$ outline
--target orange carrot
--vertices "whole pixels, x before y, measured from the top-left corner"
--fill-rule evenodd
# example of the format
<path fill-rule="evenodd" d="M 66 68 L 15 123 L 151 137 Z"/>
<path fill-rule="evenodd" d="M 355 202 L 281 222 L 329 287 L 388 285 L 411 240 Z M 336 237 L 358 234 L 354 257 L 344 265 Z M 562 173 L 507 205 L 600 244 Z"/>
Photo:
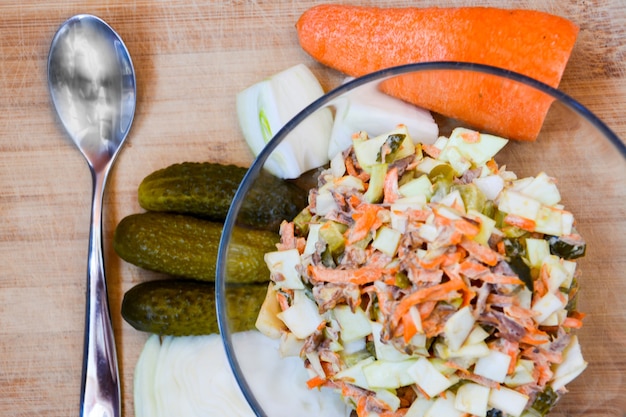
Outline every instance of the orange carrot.
<path fill-rule="evenodd" d="M 495 266 L 502 257 L 502 255 L 486 246 L 484 246 L 477 242 L 473 240 L 468 239 L 465 239 L 459 244 L 473 256 L 480 261 L 490 266 Z"/>
<path fill-rule="evenodd" d="M 518 228 L 532 232 L 536 229 L 536 222 L 533 220 L 524 218 L 520 216 L 512 214 L 507 214 L 504 219 L 504 223 L 514 226 L 518 227 Z"/>
<path fill-rule="evenodd" d="M 478 143 L 480 140 L 480 133 L 476 131 L 469 131 L 471 132 L 466 132 L 461 134 L 461 137 L 465 143 Z"/>
<path fill-rule="evenodd" d="M 466 259 L 460 265 L 460 273 L 469 278 L 473 279 L 477 277 L 482 274 L 489 272 L 490 270 L 488 267 L 474 260 Z"/>
<path fill-rule="evenodd" d="M 352 215 L 355 222 L 354 228 L 349 229 L 349 234 L 347 237 L 347 243 L 351 244 L 366 237 L 369 232 L 376 229 L 382 225 L 382 223 L 378 217 L 378 212 L 383 208 L 377 205 L 364 203 L 357 207 L 358 211 Z"/>
<path fill-rule="evenodd" d="M 384 198 L 383 203 L 388 204 L 395 202 L 399 198 L 398 185 L 398 171 L 397 167 L 393 167 L 389 169 L 386 175 L 384 183 Z"/>
<path fill-rule="evenodd" d="M 289 307 L 289 302 L 286 296 L 281 292 L 276 292 L 276 297 L 278 301 L 281 311 L 286 311 Z"/>
<path fill-rule="evenodd" d="M 433 158 L 438 158 L 441 152 L 441 150 L 435 146 L 430 144 L 422 144 L 422 149 L 425 153 Z"/>
<path fill-rule="evenodd" d="M 404 330 L 403 336 L 405 343 L 409 343 L 409 342 L 414 335 L 417 334 L 418 330 L 412 317 L 410 312 L 406 312 L 402 317 L 402 322 Z"/>
<path fill-rule="evenodd" d="M 420 314 L 420 318 L 422 321 L 429 317 L 432 313 L 437 304 L 437 301 L 425 301 L 420 304 L 419 303 L 418 310 Z"/>
<path fill-rule="evenodd" d="M 308 270 L 312 280 L 320 282 L 337 283 L 352 283 L 362 285 L 376 281 L 387 275 L 391 275 L 396 273 L 398 269 L 387 269 L 376 267 L 366 267 L 355 269 L 345 269 L 343 270 L 318 266 L 309 265 Z"/>
<path fill-rule="evenodd" d="M 499 173 L 499 168 L 497 164 L 494 159 L 489 159 L 491 160 L 487 161 L 485 165 L 487 166 L 492 173 L 497 174 Z"/>
<path fill-rule="evenodd" d="M 485 7 L 435 8 L 384 8 L 338 5 L 319 5 L 308 10 L 299 18 L 296 27 L 301 47 L 319 62 L 354 77 L 400 64 L 435 61 L 463 61 L 496 66 L 531 77 L 557 88 L 575 43 L 579 28 L 569 20 L 543 12 L 528 10 L 513 10 Z M 534 90 L 511 84 L 503 86 L 501 82 L 493 77 L 448 72 L 435 75 L 431 73 L 416 74 L 391 80 L 384 85 L 383 90 L 392 95 L 447 116 L 463 120 L 476 128 L 515 139 L 532 140 L 536 138 L 552 100 Z"/>
<path fill-rule="evenodd" d="M 400 320 L 409 310 L 411 306 L 416 305 L 425 301 L 439 301 L 448 300 L 457 296 L 456 291 L 463 289 L 466 287 L 465 283 L 461 280 L 451 280 L 444 283 L 420 289 L 404 297 L 398 304 L 392 316 L 392 323 L 394 326 L 398 324 Z"/>
<path fill-rule="evenodd" d="M 493 284 L 498 284 L 502 285 L 509 284 L 520 285 L 524 285 L 524 282 L 520 280 L 517 276 L 508 276 L 503 274 L 491 273 L 491 272 L 482 275 L 477 278 L 485 282 Z"/>
<path fill-rule="evenodd" d="M 562 326 L 568 328 L 574 328 L 579 329 L 577 328 L 582 328 L 583 324 L 582 320 L 579 319 L 574 317 L 566 317 L 563 321 Z"/>
<path fill-rule="evenodd" d="M 322 378 L 319 376 L 315 376 L 311 378 L 306 382 L 308 389 L 318 388 L 322 386 L 326 383 L 326 379 Z"/>

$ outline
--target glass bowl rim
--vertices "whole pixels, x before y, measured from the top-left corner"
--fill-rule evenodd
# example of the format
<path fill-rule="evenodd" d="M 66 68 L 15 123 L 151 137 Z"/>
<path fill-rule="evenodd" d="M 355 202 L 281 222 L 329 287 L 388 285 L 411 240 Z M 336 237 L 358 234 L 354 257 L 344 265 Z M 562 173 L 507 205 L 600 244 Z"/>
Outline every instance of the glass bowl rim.
<path fill-rule="evenodd" d="M 283 139 L 311 114 L 324 107 L 340 96 L 367 83 L 413 72 L 446 70 L 457 71 L 469 71 L 502 77 L 534 88 L 550 96 L 584 118 L 599 131 L 626 160 L 626 144 L 598 117 L 586 107 L 564 92 L 535 79 L 517 72 L 489 65 L 467 62 L 445 61 L 434 61 L 432 62 L 404 64 L 387 68 L 350 80 L 331 90 L 310 104 L 296 115 L 280 129 L 257 156 L 244 176 L 236 192 L 225 220 L 219 245 L 216 268 L 215 297 L 218 326 L 228 362 L 233 372 L 236 381 L 247 401 L 256 415 L 262 417 L 266 415 L 247 382 L 237 360 L 231 332 L 227 324 L 227 314 L 224 294 L 226 290 L 224 265 L 232 231 L 244 197 L 259 174 L 265 162 Z"/>

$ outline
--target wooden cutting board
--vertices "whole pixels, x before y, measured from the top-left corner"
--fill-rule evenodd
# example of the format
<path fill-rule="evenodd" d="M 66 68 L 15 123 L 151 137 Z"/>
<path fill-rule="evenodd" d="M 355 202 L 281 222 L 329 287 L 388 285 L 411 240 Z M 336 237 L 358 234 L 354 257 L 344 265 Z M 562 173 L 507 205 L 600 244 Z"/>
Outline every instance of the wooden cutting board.
<path fill-rule="evenodd" d="M 50 40 L 61 23 L 75 13 L 93 13 L 107 20 L 127 42 L 137 72 L 138 94 L 137 112 L 129 140 L 112 173 L 105 198 L 104 244 L 112 311 L 121 362 L 124 416 L 133 416 L 132 378 L 134 366 L 147 335 L 139 333 L 122 321 L 119 312 L 122 293 L 148 276 L 143 272 L 120 261 L 111 248 L 112 231 L 120 218 L 140 210 L 136 200 L 136 190 L 140 180 L 152 171 L 181 161 L 213 161 L 246 165 L 253 159 L 238 130 L 235 112 L 235 93 L 263 78 L 300 62 L 309 65 L 327 90 L 337 85 L 342 75 L 314 63 L 298 46 L 294 25 L 299 15 L 315 1 L 126 1 L 114 0 L 105 2 L 67 1 L 0 2 L 0 414 L 4 416 L 65 416 L 78 415 L 83 333 L 87 244 L 91 185 L 87 166 L 55 121 L 46 86 L 46 61 Z M 566 17 L 581 25 L 581 33 L 560 87 L 596 113 L 621 137 L 626 139 L 626 42 L 626 5 L 625 1 L 578 0 L 472 1 L 433 0 L 416 2 L 415 1 L 347 1 L 343 3 L 407 6 L 411 4 L 448 6 L 483 5 L 540 9 Z M 623 357 L 615 366 L 626 372 Z M 622 415 L 623 409 L 601 415 Z"/>

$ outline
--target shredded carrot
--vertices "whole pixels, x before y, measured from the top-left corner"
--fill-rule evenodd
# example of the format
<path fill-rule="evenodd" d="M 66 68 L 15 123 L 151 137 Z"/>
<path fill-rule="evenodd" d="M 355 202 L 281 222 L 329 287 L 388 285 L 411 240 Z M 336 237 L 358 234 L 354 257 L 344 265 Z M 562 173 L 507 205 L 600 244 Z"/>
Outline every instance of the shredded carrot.
<path fill-rule="evenodd" d="M 516 276 L 510 276 L 499 274 L 489 272 L 477 278 L 481 280 L 493 284 L 498 284 L 502 285 L 507 284 L 524 285 L 523 281 L 522 281 Z"/>
<path fill-rule="evenodd" d="M 418 283 L 440 283 L 443 277 L 443 271 L 440 269 L 425 269 L 420 265 L 416 265 L 411 267 L 411 271 L 413 275 L 412 279 Z"/>
<path fill-rule="evenodd" d="M 501 241 L 498 241 L 496 245 L 497 249 L 497 252 L 502 255 L 504 255 L 506 254 L 506 250 L 504 241 L 500 240 Z"/>
<path fill-rule="evenodd" d="M 421 223 L 425 222 L 431 215 L 432 217 L 432 212 L 429 210 L 423 210 L 413 209 L 408 211 L 408 216 L 409 222 L 413 223 L 411 224 Z"/>
<path fill-rule="evenodd" d="M 293 249 L 297 247 L 297 242 L 295 236 L 295 226 L 293 222 L 282 221 L 281 223 L 279 232 L 281 237 L 280 243 L 276 245 L 278 250 L 284 250 Z"/>
<path fill-rule="evenodd" d="M 352 158 L 348 157 L 345 160 L 345 165 L 348 175 L 359 178 L 359 174 L 356 169 L 353 162 Z"/>
<path fill-rule="evenodd" d="M 384 195 L 383 202 L 385 204 L 389 204 L 395 202 L 399 198 L 398 185 L 398 171 L 397 167 L 393 167 L 389 169 L 385 177 L 383 191 Z"/>
<path fill-rule="evenodd" d="M 499 169 L 497 164 L 494 159 L 489 159 L 491 160 L 487 161 L 485 165 L 487 166 L 492 173 L 497 174 L 499 173 Z"/>
<path fill-rule="evenodd" d="M 403 417 L 408 413 L 409 409 L 407 408 L 399 408 L 398 410 L 394 411 L 384 411 L 380 413 L 379 412 L 379 417 Z"/>
<path fill-rule="evenodd" d="M 315 376 L 311 378 L 306 382 L 308 388 L 311 389 L 322 387 L 326 382 L 327 381 L 326 379 L 319 376 Z"/>
<path fill-rule="evenodd" d="M 367 417 L 368 413 L 367 408 L 367 398 L 368 397 L 362 396 L 358 399 L 357 404 L 356 412 L 357 416 L 358 417 Z"/>
<path fill-rule="evenodd" d="M 278 291 L 277 293 L 276 291 L 276 297 L 278 301 L 280 307 L 283 312 L 289 308 L 289 303 L 287 297 L 282 292 Z"/>
<path fill-rule="evenodd" d="M 353 193 L 349 198 L 347 202 L 353 209 L 357 207 L 363 202 L 355 195 Z"/>
<path fill-rule="evenodd" d="M 569 314 L 569 316 L 578 320 L 582 321 L 586 316 L 586 314 L 578 311 L 571 311 Z"/>
<path fill-rule="evenodd" d="M 433 158 L 438 158 L 441 152 L 441 150 L 437 147 L 433 145 L 429 144 L 422 144 L 422 149 L 425 153 Z"/>
<path fill-rule="evenodd" d="M 383 208 L 377 205 L 366 203 L 362 203 L 357 207 L 357 211 L 352 215 L 355 222 L 354 226 L 347 231 L 347 243 L 351 244 L 365 238 L 370 232 L 377 229 L 382 225 L 382 221 L 378 218 L 378 212 Z"/>
<path fill-rule="evenodd" d="M 537 334 L 537 335 L 526 334 L 520 338 L 520 343 L 528 344 L 529 345 L 538 346 L 543 344 L 549 341 L 549 337 L 546 335 Z"/>
<path fill-rule="evenodd" d="M 568 328 L 573 328 L 578 329 L 583 327 L 583 323 L 580 319 L 573 317 L 567 317 L 562 321 L 562 326 Z"/>
<path fill-rule="evenodd" d="M 474 260 L 470 259 L 465 259 L 460 265 L 460 273 L 469 278 L 473 279 L 478 277 L 481 275 L 486 273 L 490 271 L 488 267 Z"/>
<path fill-rule="evenodd" d="M 438 301 L 449 300 L 458 296 L 457 291 L 465 288 L 465 283 L 460 280 L 452 280 L 447 282 L 418 290 L 401 299 L 393 313 L 391 321 L 394 326 L 398 324 L 404 314 L 408 312 L 411 306 L 419 304 L 425 301 Z"/>
<path fill-rule="evenodd" d="M 494 266 L 503 258 L 500 254 L 485 246 L 473 240 L 468 239 L 465 239 L 459 244 L 473 256 L 480 261 L 490 266 Z"/>
<path fill-rule="evenodd" d="M 522 217 L 517 215 L 511 214 L 507 214 L 504 219 L 504 223 L 514 226 L 518 227 L 518 228 L 532 232 L 536 229 L 536 221 Z"/>
<path fill-rule="evenodd" d="M 473 144 L 474 143 L 478 143 L 480 140 L 480 133 L 476 131 L 469 131 L 471 132 L 466 132 L 462 134 L 461 135 L 462 140 L 467 143 Z"/>
<path fill-rule="evenodd" d="M 397 271 L 397 269 L 389 269 L 374 267 L 366 267 L 355 269 L 343 269 L 343 270 L 319 266 L 309 265 L 308 270 L 309 274 L 314 281 L 333 283 L 350 283 L 362 285 L 373 282 L 380 279 L 385 276 L 394 275 Z"/>
<path fill-rule="evenodd" d="M 480 231 L 480 226 L 466 218 L 464 218 L 455 221 L 454 224 L 455 229 L 465 236 L 472 238 L 476 236 Z"/>
<path fill-rule="evenodd" d="M 439 335 L 443 332 L 447 319 L 453 312 L 449 310 L 444 310 L 439 308 L 435 308 L 428 318 L 422 321 L 422 328 L 425 335 L 429 338 L 433 338 Z"/>
<path fill-rule="evenodd" d="M 437 304 L 437 301 L 431 301 L 426 301 L 419 304 L 418 305 L 418 312 L 420 313 L 420 317 L 422 321 L 423 321 L 432 314 L 433 311 Z"/>
<path fill-rule="evenodd" d="M 402 316 L 402 323 L 404 331 L 403 332 L 403 336 L 405 343 L 409 343 L 412 337 L 417 334 L 418 330 L 412 317 L 409 311 Z"/>

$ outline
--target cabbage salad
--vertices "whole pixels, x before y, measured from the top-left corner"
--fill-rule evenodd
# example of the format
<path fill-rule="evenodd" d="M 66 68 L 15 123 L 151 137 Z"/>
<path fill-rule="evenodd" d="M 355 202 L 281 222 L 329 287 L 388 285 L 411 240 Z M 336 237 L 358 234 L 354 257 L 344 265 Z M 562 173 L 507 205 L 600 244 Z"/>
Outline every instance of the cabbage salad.
<path fill-rule="evenodd" d="M 403 124 L 372 138 L 364 130 L 353 135 L 349 147 L 332 158 L 330 166 L 319 174 L 318 187 L 310 191 L 308 207 L 292 221 L 282 222 L 280 247 L 264 256 L 272 275 L 267 296 L 256 325 L 263 334 L 280 340 L 281 355 L 300 357 L 308 373 L 308 388 L 334 391 L 361 416 L 544 416 L 586 366 L 574 329 L 581 328 L 584 315 L 576 310 L 578 275 L 575 259 L 584 254 L 585 243 L 574 227 L 574 216 L 562 206 L 556 181 L 545 172 L 522 178 L 496 163 L 493 157 L 508 143 L 506 139 L 459 127 L 429 144 L 415 142 Z"/>

